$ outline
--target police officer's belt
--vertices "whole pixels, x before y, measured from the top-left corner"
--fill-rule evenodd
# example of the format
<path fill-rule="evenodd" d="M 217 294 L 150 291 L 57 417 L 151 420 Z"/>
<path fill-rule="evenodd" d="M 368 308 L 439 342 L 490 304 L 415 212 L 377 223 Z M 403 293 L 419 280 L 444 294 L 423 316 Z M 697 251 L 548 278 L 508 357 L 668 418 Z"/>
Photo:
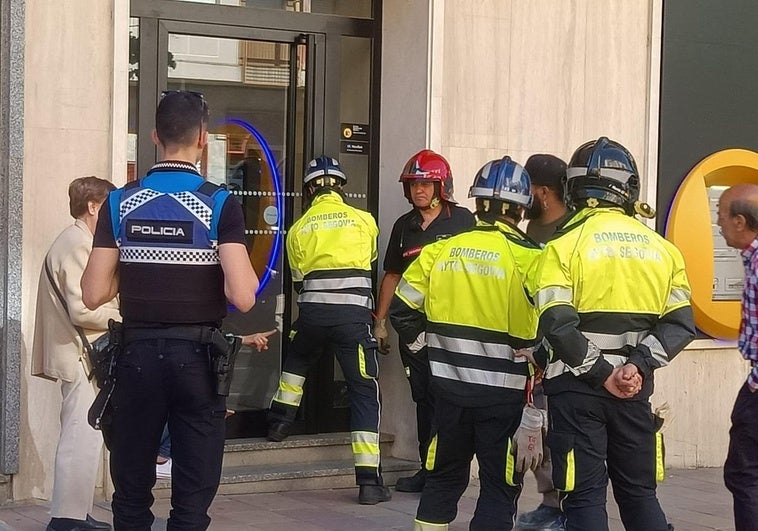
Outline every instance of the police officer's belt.
<path fill-rule="evenodd" d="M 208 344 L 212 343 L 212 336 L 216 328 L 207 326 L 177 326 L 165 328 L 125 328 L 123 334 L 123 340 L 125 344 L 141 340 L 163 339 L 192 341 L 202 344 Z"/>

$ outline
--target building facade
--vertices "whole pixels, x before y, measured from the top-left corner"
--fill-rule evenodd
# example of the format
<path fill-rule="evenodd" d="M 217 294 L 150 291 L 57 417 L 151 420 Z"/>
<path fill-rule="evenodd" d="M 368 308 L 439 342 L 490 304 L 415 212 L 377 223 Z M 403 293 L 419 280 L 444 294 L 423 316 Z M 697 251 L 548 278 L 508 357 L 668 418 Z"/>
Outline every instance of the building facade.
<path fill-rule="evenodd" d="M 698 65 L 724 65 L 720 53 L 732 58 L 720 73 L 730 79 L 723 89 L 740 96 L 741 64 L 754 60 L 728 29 L 735 19 L 756 20 L 758 10 L 747 2 L 732 0 L 715 17 L 709 2 L 646 0 L 167 0 L 0 0 L 0 309 L 0 470 L 9 499 L 50 498 L 60 395 L 55 383 L 29 376 L 37 283 L 44 255 L 54 237 L 69 221 L 66 199 L 67 183 L 81 175 L 97 175 L 121 184 L 144 173 L 156 158 L 150 139 L 152 113 L 163 89 L 202 90 L 212 110 L 209 147 L 199 165 L 209 180 L 227 185 L 244 207 L 253 264 L 263 281 L 258 304 L 250 315 L 230 314 L 225 327 L 238 333 L 268 330 L 280 315 L 287 327 L 296 314 L 281 245 L 284 232 L 301 210 L 299 179 L 305 161 L 324 152 L 339 157 L 349 176 L 348 201 L 375 213 L 381 229 L 380 249 L 385 249 L 393 221 L 408 209 L 397 178 L 404 163 L 415 152 L 427 146 L 447 156 L 455 176 L 456 199 L 472 208 L 465 195 L 476 171 L 487 161 L 507 154 L 520 163 L 539 151 L 567 158 L 580 143 L 605 135 L 624 144 L 635 156 L 642 175 L 643 198 L 664 216 L 680 181 L 700 159 L 727 146 L 758 150 L 752 125 L 729 127 L 746 119 L 721 108 L 734 100 L 722 98 L 703 114 L 681 105 L 720 88 Z M 726 454 L 730 407 L 748 369 L 731 342 L 702 336 L 658 375 L 654 405 L 668 404 L 673 417 L 666 433 L 668 465 L 673 467 L 720 466 Z M 264 416 L 286 351 L 278 333 L 264 356 L 241 355 L 230 405 L 239 412 L 229 422 L 229 438 L 261 436 Z M 296 428 L 303 434 L 346 430 L 345 378 L 327 356 L 309 388 Z M 394 456 L 414 459 L 416 454 L 414 410 L 397 350 L 382 359 L 383 431 L 395 434 Z M 697 39 L 703 25 L 720 24 L 712 43 Z M 708 80 L 700 90 L 690 84 L 701 76 Z"/>

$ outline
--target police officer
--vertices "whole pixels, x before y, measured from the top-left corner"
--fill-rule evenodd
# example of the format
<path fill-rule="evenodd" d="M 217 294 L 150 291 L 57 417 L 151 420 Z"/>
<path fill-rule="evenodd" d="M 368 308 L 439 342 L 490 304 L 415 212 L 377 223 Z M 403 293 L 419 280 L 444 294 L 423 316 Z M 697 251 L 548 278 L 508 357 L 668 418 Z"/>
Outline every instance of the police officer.
<path fill-rule="evenodd" d="M 476 198 L 478 225 L 471 230 L 427 246 L 403 274 L 390 310 L 401 340 L 414 353 L 427 344 L 435 401 L 434 435 L 430 443 L 425 464 L 428 474 L 417 512 L 415 527 L 416 531 L 446 530 L 457 514 L 457 504 L 469 481 L 471 460 L 476 454 L 480 469 L 481 491 L 470 530 L 512 530 L 523 475 L 516 471 L 512 440 L 521 419 L 530 364 L 515 351 L 537 345 L 537 316 L 523 289 L 525 274 L 540 253 L 539 246 L 516 227 L 532 200 L 528 173 L 520 165 L 506 157 L 487 163 L 476 176 L 468 197 Z"/>
<path fill-rule="evenodd" d="M 153 136 L 161 159 L 143 178 L 112 192 L 102 207 L 91 254 L 82 282 L 84 303 L 92 310 L 119 293 L 124 329 L 124 349 L 117 361 L 115 390 L 112 397 L 111 452 L 111 473 L 115 488 L 112 505 L 115 530 L 149 530 L 153 521 L 151 489 L 155 482 L 155 462 L 164 425 L 168 422 L 172 440 L 172 507 L 167 529 L 206 529 L 211 521 L 206 512 L 217 490 L 221 471 L 224 442 L 225 397 L 218 395 L 209 361 L 209 335 L 226 314 L 227 301 L 243 312 L 253 307 L 258 281 L 246 252 L 242 207 L 225 190 L 205 181 L 195 168 L 207 140 L 208 109 L 202 94 L 183 91 L 164 92 L 156 112 Z"/>
<path fill-rule="evenodd" d="M 373 302 L 371 272 L 372 264 L 377 258 L 378 227 L 370 214 L 344 203 L 342 188 L 348 181 L 337 160 L 326 156 L 321 156 L 308 163 L 303 180 L 307 208 L 302 217 L 294 222 L 287 235 L 287 252 L 293 280 L 298 293 L 299 317 L 293 328 L 290 345 L 278 388 L 271 402 L 269 440 L 280 441 L 288 436 L 303 394 L 303 387 L 308 370 L 317 360 L 324 347 L 330 344 L 336 346 L 336 356 L 347 381 L 351 405 L 351 432 L 356 478 L 359 489 L 359 503 L 371 505 L 390 500 L 390 491 L 383 484 L 380 468 L 379 436 L 380 402 L 378 382 L 377 343 L 371 333 Z"/>
<path fill-rule="evenodd" d="M 388 353 L 386 319 L 393 294 L 403 273 L 411 262 L 417 257 L 424 245 L 462 232 L 475 224 L 475 218 L 468 209 L 458 206 L 453 200 L 453 177 L 447 159 L 430 150 L 423 150 L 409 158 L 400 176 L 405 196 L 413 208 L 394 222 L 384 260 L 385 274 L 380 285 L 374 324 L 374 335 L 379 343 L 380 352 Z M 426 460 L 426 452 L 430 437 L 433 414 L 433 400 L 429 391 L 430 374 L 426 347 L 413 354 L 401 343 L 399 348 L 401 357 L 410 386 L 413 400 L 416 404 L 417 431 L 421 464 Z M 397 479 L 396 491 L 404 492 L 419 492 L 423 489 L 426 473 L 423 467 L 414 476 Z"/>
<path fill-rule="evenodd" d="M 653 372 L 668 363 L 696 334 L 689 299 L 690 290 L 680 252 L 664 238 L 633 217 L 635 213 L 648 217 L 654 214 L 648 206 L 639 202 L 639 174 L 631 154 L 620 144 L 603 137 L 580 146 L 573 155 L 567 168 L 567 197 L 576 212 L 544 250 L 528 286 L 540 312 L 540 329 L 554 351 L 543 382 L 549 401 L 550 428 L 548 434 L 555 486 L 561 493 L 568 531 L 607 530 L 606 493 L 609 476 L 625 529 L 632 531 L 665 531 L 669 528 L 656 496 L 656 480 L 664 478 L 662 443 L 648 399 L 653 391 Z"/>

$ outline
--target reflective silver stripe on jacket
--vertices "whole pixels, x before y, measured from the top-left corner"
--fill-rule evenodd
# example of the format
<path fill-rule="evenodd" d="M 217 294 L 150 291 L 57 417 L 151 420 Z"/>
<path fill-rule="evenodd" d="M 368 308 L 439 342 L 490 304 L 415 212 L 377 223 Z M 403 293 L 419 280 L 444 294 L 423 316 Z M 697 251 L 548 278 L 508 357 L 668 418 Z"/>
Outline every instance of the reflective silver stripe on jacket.
<path fill-rule="evenodd" d="M 524 362 L 528 361 L 525 357 L 516 357 L 513 348 L 508 345 L 503 344 L 483 342 L 474 340 L 448 337 L 434 333 L 426 333 L 427 346 L 435 348 L 439 348 L 445 351 L 478 356 L 490 358 L 505 359 L 517 362 Z"/>
<path fill-rule="evenodd" d="M 690 291 L 683 289 L 675 289 L 671 291 L 668 299 L 667 306 L 673 306 L 689 300 L 691 296 Z"/>
<path fill-rule="evenodd" d="M 602 350 L 617 350 L 627 346 L 636 346 L 648 335 L 648 331 L 632 332 L 627 332 L 620 334 L 609 334 L 593 332 L 583 332 L 581 333 L 590 341 L 596 345 Z"/>
<path fill-rule="evenodd" d="M 507 373 L 463 367 L 459 367 L 449 364 L 430 360 L 430 364 L 432 375 L 438 377 L 468 383 L 485 385 L 493 387 L 520 390 L 525 389 L 527 377 L 523 375 L 518 375 Z"/>
<path fill-rule="evenodd" d="M 587 351 L 581 365 L 574 367 L 567 366 L 572 373 L 577 376 L 589 372 L 601 354 L 601 350 L 592 341 L 588 341 L 587 347 Z"/>
<path fill-rule="evenodd" d="M 654 335 L 649 335 L 642 340 L 641 344 L 647 346 L 654 359 L 663 367 L 669 365 L 669 360 L 668 355 L 660 341 Z"/>
<path fill-rule="evenodd" d="M 548 287 L 540 290 L 536 293 L 535 302 L 538 309 L 551 303 L 558 302 L 564 302 L 570 305 L 573 301 L 573 290 L 570 288 L 558 287 L 552 286 L 554 287 Z"/>
<path fill-rule="evenodd" d="M 550 379 L 561 375 L 565 373 L 570 372 L 576 376 L 577 376 L 590 369 L 578 373 L 576 369 L 573 369 L 560 360 L 554 360 L 556 361 L 551 361 L 546 370 L 545 378 Z M 607 354 L 603 354 L 603 358 L 610 363 L 615 368 L 623 366 L 627 362 L 628 358 L 622 355 Z"/>
<path fill-rule="evenodd" d="M 298 298 L 298 303 L 312 303 L 361 306 L 369 309 L 373 309 L 373 301 L 371 297 L 353 294 L 349 294 L 326 292 L 302 292 Z"/>
<path fill-rule="evenodd" d="M 406 280 L 401 278 L 397 288 L 397 292 L 403 297 L 410 302 L 416 306 L 416 308 L 422 308 L 424 305 L 425 298 L 423 293 L 420 292 L 410 285 Z"/>
<path fill-rule="evenodd" d="M 335 278 L 313 279 L 305 279 L 303 282 L 303 290 L 308 291 L 333 290 L 339 289 L 358 288 L 366 288 L 371 289 L 372 283 L 370 278 L 358 277 L 349 277 L 347 278 Z"/>
<path fill-rule="evenodd" d="M 176 248 L 142 247 L 130 246 L 119 248 L 119 258 L 121 262 L 144 263 L 185 265 L 197 265 L 201 266 L 212 265 L 216 265 L 220 263 L 218 249 L 198 249 Z"/>

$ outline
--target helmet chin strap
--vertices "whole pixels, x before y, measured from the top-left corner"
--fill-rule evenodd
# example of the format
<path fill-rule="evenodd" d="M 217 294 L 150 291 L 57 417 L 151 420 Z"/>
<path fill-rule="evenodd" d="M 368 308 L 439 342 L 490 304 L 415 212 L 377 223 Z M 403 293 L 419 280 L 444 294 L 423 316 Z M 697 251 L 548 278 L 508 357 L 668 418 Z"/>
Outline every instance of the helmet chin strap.
<path fill-rule="evenodd" d="M 434 209 L 438 206 L 439 206 L 441 201 L 440 200 L 439 198 L 435 196 L 435 197 L 432 198 L 429 205 L 429 209 Z"/>

